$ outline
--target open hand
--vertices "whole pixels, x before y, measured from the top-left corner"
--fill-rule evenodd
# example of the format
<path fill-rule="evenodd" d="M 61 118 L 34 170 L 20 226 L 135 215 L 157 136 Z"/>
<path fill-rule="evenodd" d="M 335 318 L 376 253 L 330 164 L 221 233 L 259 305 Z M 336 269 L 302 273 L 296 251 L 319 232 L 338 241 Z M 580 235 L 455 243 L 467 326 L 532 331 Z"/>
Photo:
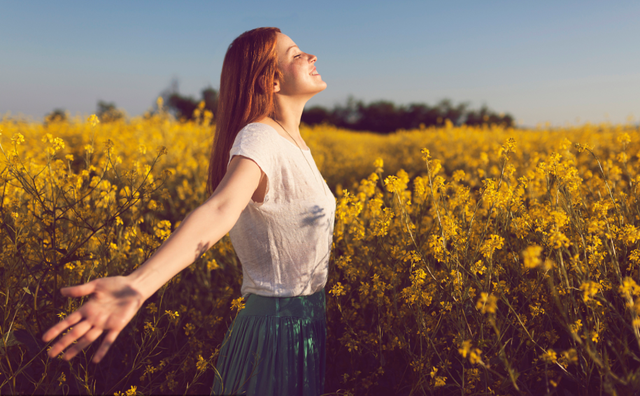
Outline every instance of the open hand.
<path fill-rule="evenodd" d="M 108 332 L 92 361 L 97 364 L 104 356 L 119 334 L 133 317 L 144 302 L 143 296 L 131 286 L 128 277 L 117 276 L 97 279 L 82 285 L 73 286 L 61 289 L 62 295 L 70 297 L 79 297 L 90 295 L 90 299 L 74 312 L 44 333 L 41 340 L 48 342 L 69 328 L 69 332 L 57 341 L 48 352 L 49 357 L 55 357 L 75 341 L 79 341 L 65 352 L 63 359 L 69 360 L 98 338 L 104 332 Z"/>

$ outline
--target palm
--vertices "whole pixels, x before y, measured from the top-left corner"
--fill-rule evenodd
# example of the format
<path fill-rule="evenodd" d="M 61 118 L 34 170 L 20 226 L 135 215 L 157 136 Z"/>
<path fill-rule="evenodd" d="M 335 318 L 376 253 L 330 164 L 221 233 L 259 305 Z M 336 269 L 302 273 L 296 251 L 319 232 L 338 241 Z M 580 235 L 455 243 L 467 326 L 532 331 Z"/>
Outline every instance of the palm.
<path fill-rule="evenodd" d="M 54 344 L 48 353 L 52 357 L 57 355 L 74 342 L 79 341 L 65 352 L 64 359 L 69 360 L 94 341 L 105 331 L 107 334 L 93 359 L 94 363 L 98 363 L 104 356 L 119 334 L 132 318 L 143 303 L 143 297 L 130 286 L 126 277 L 118 276 L 97 279 L 85 284 L 62 289 L 62 294 L 71 297 L 92 296 L 80 308 L 51 328 L 41 337 L 46 343 L 70 327 L 70 331 Z"/>

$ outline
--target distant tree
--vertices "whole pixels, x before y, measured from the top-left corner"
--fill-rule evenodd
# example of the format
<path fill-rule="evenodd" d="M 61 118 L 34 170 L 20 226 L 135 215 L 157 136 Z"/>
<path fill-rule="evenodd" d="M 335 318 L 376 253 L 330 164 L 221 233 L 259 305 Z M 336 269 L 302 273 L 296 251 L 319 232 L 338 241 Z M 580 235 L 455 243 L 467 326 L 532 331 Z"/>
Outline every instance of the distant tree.
<path fill-rule="evenodd" d="M 218 96 L 218 91 L 211 87 L 204 88 L 201 92 L 201 99 L 197 100 L 191 96 L 184 96 L 179 93 L 179 84 L 177 79 L 173 79 L 169 87 L 162 92 L 161 95 L 168 110 L 176 119 L 183 121 L 192 120 L 194 117 L 194 111 L 197 109 L 200 102 L 204 102 L 204 110 L 210 111 L 215 117 L 217 112 Z"/>
<path fill-rule="evenodd" d="M 397 108 L 393 102 L 387 101 L 378 101 L 365 105 L 360 102 L 359 109 L 360 116 L 356 125 L 357 130 L 364 130 L 381 133 L 394 131 L 402 127 L 401 123 L 403 114 L 402 110 Z"/>
<path fill-rule="evenodd" d="M 361 110 L 363 105 L 362 101 L 358 101 L 351 96 L 349 96 L 344 106 L 336 105 L 331 113 L 330 122 L 336 126 L 348 128 L 356 126 L 362 117 Z"/>
<path fill-rule="evenodd" d="M 218 91 L 213 88 L 209 86 L 201 91 L 202 99 L 205 103 L 204 109 L 212 112 L 215 118 L 217 115 L 218 97 L 219 99 Z"/>
<path fill-rule="evenodd" d="M 438 103 L 436 107 L 440 113 L 440 117 L 444 120 L 448 119 L 455 125 L 461 125 L 468 105 L 467 103 L 462 103 L 457 106 L 453 106 L 451 100 L 447 99 L 443 99 Z"/>
<path fill-rule="evenodd" d="M 177 119 L 185 121 L 192 118 L 194 110 L 198 107 L 198 101 L 191 97 L 186 97 L 176 93 L 170 95 L 166 103 L 168 108 L 172 110 L 172 112 Z"/>
<path fill-rule="evenodd" d="M 69 116 L 67 111 L 63 109 L 59 108 L 56 108 L 45 116 L 44 121 L 45 125 L 52 123 L 59 122 L 63 122 L 67 121 Z"/>
<path fill-rule="evenodd" d="M 313 125 L 325 123 L 331 123 L 331 112 L 325 108 L 320 106 L 315 106 L 305 110 L 304 111 L 301 118 L 301 122 L 309 125 Z"/>
<path fill-rule="evenodd" d="M 442 124 L 440 112 L 437 108 L 432 108 L 425 104 L 410 104 L 405 111 L 405 118 L 403 128 L 406 129 L 414 129 L 418 128 L 422 125 L 426 126 Z"/>
<path fill-rule="evenodd" d="M 99 100 L 97 104 L 97 108 L 96 113 L 101 122 L 108 123 L 117 121 L 125 118 L 125 114 L 122 110 L 117 108 L 115 103 L 111 102 L 107 102 Z"/>

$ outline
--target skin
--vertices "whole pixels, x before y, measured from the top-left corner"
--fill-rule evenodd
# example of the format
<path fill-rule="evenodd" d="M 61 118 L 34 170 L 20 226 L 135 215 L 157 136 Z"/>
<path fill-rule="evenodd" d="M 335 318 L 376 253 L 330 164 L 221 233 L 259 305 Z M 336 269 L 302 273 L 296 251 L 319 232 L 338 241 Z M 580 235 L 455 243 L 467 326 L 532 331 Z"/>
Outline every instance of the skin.
<path fill-rule="evenodd" d="M 69 329 L 68 333 L 54 343 L 48 353 L 51 358 L 65 351 L 62 359 L 70 360 L 104 333 L 107 333 L 91 362 L 97 363 L 101 361 L 120 333 L 135 315 L 144 302 L 162 286 L 228 233 L 250 200 L 261 202 L 266 188 L 266 177 L 256 163 L 242 156 L 234 156 L 222 181 L 207 201 L 186 216 L 180 226 L 147 261 L 129 275 L 100 278 L 84 284 L 61 289 L 61 295 L 69 297 L 91 296 L 82 306 L 45 332 L 41 339 L 47 343 Z M 299 133 L 299 125 L 304 105 L 312 96 L 326 88 L 326 84 L 315 70 L 316 57 L 300 50 L 288 36 L 278 33 L 276 46 L 280 69 L 283 74 L 282 80 L 274 83 L 275 100 L 277 108 L 275 117 L 286 129 L 287 133 L 271 117 L 265 117 L 257 121 L 271 126 L 285 138 L 299 145 L 304 149 L 308 148 Z"/>
<path fill-rule="evenodd" d="M 301 51 L 293 40 L 284 34 L 278 33 L 276 46 L 279 68 L 283 75 L 282 81 L 276 81 L 274 85 L 276 108 L 276 119 L 282 126 L 278 125 L 271 117 L 265 117 L 257 121 L 271 126 L 285 138 L 297 144 L 303 149 L 308 149 L 300 134 L 299 129 L 301 116 L 305 105 L 310 98 L 327 87 L 321 76 L 317 71 L 315 65 L 317 56 Z M 285 132 L 282 127 L 286 128 Z"/>

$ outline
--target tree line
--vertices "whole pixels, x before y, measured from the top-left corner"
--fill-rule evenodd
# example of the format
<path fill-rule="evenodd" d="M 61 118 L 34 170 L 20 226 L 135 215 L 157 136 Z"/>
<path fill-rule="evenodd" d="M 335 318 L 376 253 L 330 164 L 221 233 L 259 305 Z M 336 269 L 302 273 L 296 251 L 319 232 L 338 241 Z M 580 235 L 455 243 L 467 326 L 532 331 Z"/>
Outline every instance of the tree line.
<path fill-rule="evenodd" d="M 448 120 L 455 125 L 470 125 L 474 126 L 494 124 L 509 127 L 514 126 L 514 118 L 509 114 L 499 114 L 491 110 L 485 104 L 478 110 L 470 109 L 468 103 L 461 103 L 454 106 L 450 99 L 444 99 L 434 106 L 423 103 L 412 103 L 408 105 L 397 105 L 393 102 L 384 100 L 371 102 L 367 104 L 362 101 L 349 98 L 344 105 L 335 105 L 332 110 L 319 106 L 315 106 L 305 110 L 302 116 L 302 122 L 311 125 L 326 123 L 352 130 L 385 133 L 395 132 L 399 129 L 414 129 L 432 126 L 442 126 Z"/>
<path fill-rule="evenodd" d="M 448 120 L 455 125 L 465 125 L 474 126 L 491 125 L 514 126 L 514 118 L 509 114 L 499 114 L 483 105 L 478 109 L 472 109 L 466 101 L 455 105 L 447 98 L 433 106 L 423 103 L 412 103 L 408 105 L 397 105 L 391 101 L 381 100 L 368 103 L 349 97 L 344 104 L 337 104 L 331 109 L 321 106 L 314 106 L 304 110 L 301 121 L 308 125 L 328 124 L 352 130 L 382 133 L 390 133 L 402 129 L 406 130 L 445 125 Z M 218 91 L 210 86 L 202 90 L 199 98 L 179 94 L 178 84 L 175 80 L 160 94 L 167 109 L 177 120 L 188 121 L 194 119 L 198 106 L 203 114 L 206 109 L 212 113 L 214 121 L 217 114 Z M 124 118 L 124 112 L 118 109 L 115 104 L 99 101 L 96 114 L 104 122 L 109 122 Z M 59 119 L 65 117 L 64 110 L 57 109 L 45 117 L 45 122 L 50 119 Z"/>

